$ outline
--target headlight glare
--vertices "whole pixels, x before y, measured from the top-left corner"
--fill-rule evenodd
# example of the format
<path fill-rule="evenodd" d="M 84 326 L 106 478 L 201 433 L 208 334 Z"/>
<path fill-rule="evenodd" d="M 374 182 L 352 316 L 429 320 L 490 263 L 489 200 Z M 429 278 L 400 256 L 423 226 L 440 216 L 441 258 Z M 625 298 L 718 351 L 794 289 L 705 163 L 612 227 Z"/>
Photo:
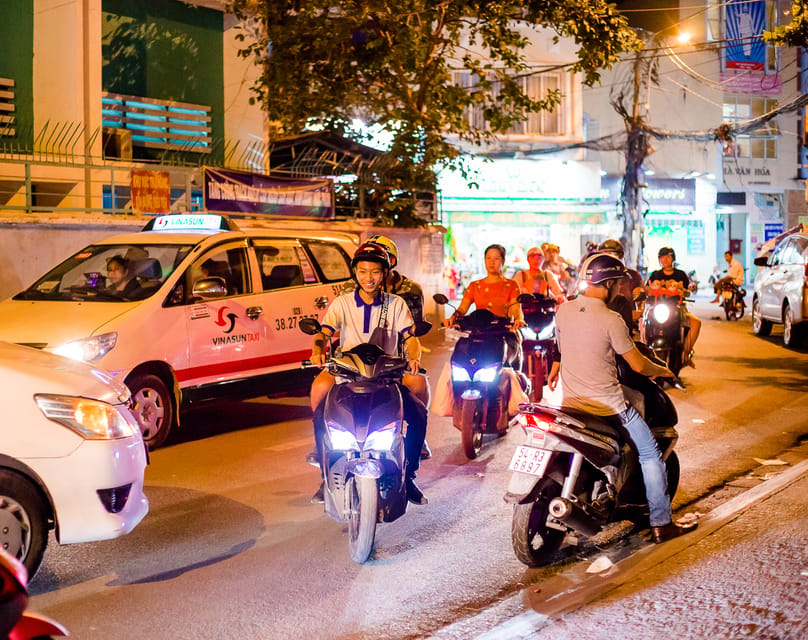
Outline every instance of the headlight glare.
<path fill-rule="evenodd" d="M 389 451 L 392 447 L 395 439 L 397 422 L 393 421 L 381 429 L 370 433 L 364 445 L 364 450 Z"/>
<path fill-rule="evenodd" d="M 456 365 L 452 365 L 452 380 L 459 382 L 467 382 L 472 381 L 467 370 L 461 367 Z"/>
<path fill-rule="evenodd" d="M 656 321 L 660 323 L 665 323 L 670 318 L 671 314 L 671 310 L 669 306 L 664 304 L 657 304 L 653 310 L 653 316 Z"/>
<path fill-rule="evenodd" d="M 495 379 L 498 369 L 498 365 L 493 365 L 479 369 L 474 373 L 473 380 L 480 382 L 491 382 Z"/>
<path fill-rule="evenodd" d="M 116 346 L 117 338 L 117 332 L 112 332 L 67 343 L 48 349 L 52 352 L 75 360 L 93 363 L 99 360 Z"/>
<path fill-rule="evenodd" d="M 328 423 L 328 430 L 333 450 L 337 451 L 358 450 L 359 448 L 357 441 L 354 435 L 344 430 L 335 427 L 332 423 Z"/>
<path fill-rule="evenodd" d="M 35 400 L 40 409 L 47 418 L 72 430 L 86 439 L 107 440 L 131 437 L 139 433 L 137 425 L 134 420 L 128 422 L 116 407 L 104 402 L 80 397 L 64 396 L 45 394 L 35 394 Z"/>

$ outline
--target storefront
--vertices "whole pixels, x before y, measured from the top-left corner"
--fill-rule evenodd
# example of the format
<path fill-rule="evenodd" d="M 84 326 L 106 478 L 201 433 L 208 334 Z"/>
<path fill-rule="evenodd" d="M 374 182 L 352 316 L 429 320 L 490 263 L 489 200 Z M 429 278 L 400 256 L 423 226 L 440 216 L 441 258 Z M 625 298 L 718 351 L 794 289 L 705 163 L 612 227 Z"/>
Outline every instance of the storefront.
<path fill-rule="evenodd" d="M 479 174 L 468 183 L 457 173 L 447 173 L 440 178 L 444 224 L 447 228 L 447 260 L 458 273 L 463 284 L 484 274 L 483 253 L 485 247 L 493 243 L 501 244 L 507 249 L 506 271 L 508 275 L 527 266 L 526 255 L 529 248 L 549 241 L 560 246 L 562 255 L 576 265 L 583 253 L 586 241 L 606 238 L 614 225 L 614 206 L 601 203 L 600 163 L 553 160 L 525 159 L 479 161 L 476 167 Z"/>

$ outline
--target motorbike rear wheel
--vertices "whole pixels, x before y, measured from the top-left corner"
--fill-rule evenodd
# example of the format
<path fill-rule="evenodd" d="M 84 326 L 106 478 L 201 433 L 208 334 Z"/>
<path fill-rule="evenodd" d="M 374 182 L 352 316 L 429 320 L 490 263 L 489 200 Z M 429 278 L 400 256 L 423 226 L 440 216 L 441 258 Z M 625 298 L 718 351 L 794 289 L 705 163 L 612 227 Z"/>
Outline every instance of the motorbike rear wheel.
<path fill-rule="evenodd" d="M 733 302 L 730 298 L 730 300 L 725 300 L 723 306 L 724 306 L 725 314 L 727 321 L 737 320 L 736 310 L 733 306 Z"/>
<path fill-rule="evenodd" d="M 460 413 L 460 425 L 462 445 L 466 456 L 470 459 L 475 459 L 479 454 L 481 450 L 483 436 L 482 411 L 478 409 L 478 401 L 472 398 L 463 398 Z"/>
<path fill-rule="evenodd" d="M 530 503 L 514 505 L 514 511 L 512 519 L 512 544 L 515 555 L 519 561 L 530 567 L 537 567 L 548 563 L 561 546 L 565 536 L 564 532 L 546 525 L 549 512 L 549 504 L 552 499 L 560 495 L 560 488 L 557 484 L 551 483 L 536 500 Z"/>
<path fill-rule="evenodd" d="M 371 477 L 354 476 L 349 479 L 346 488 L 349 504 L 349 510 L 348 531 L 350 555 L 355 562 L 362 563 L 368 559 L 373 549 L 376 528 L 378 517 L 378 489 L 376 479 Z"/>

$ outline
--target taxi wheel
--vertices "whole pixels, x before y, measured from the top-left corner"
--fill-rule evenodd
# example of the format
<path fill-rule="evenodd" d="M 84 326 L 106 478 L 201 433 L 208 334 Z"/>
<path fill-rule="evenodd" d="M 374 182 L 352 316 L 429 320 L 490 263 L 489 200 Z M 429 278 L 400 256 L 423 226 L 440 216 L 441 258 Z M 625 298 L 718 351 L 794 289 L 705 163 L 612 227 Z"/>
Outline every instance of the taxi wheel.
<path fill-rule="evenodd" d="M 33 577 L 42 562 L 48 538 L 47 508 L 41 494 L 27 479 L 12 471 L 0 470 L 0 547 L 22 562 L 28 571 L 29 578 Z"/>
<path fill-rule="evenodd" d="M 150 450 L 154 450 L 163 444 L 172 430 L 174 420 L 173 397 L 161 378 L 153 374 L 137 374 L 126 382 L 132 394 L 134 406 L 134 413 L 140 426 L 143 439 Z"/>

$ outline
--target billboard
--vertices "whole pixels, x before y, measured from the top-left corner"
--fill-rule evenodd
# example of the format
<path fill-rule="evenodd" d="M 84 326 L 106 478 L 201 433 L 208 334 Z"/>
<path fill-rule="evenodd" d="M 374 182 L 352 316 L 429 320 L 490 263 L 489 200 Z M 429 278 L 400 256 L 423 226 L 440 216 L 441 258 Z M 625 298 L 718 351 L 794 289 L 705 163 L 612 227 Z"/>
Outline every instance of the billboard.
<path fill-rule="evenodd" d="M 329 179 L 294 179 L 206 167 L 204 167 L 204 204 L 207 211 L 232 213 L 258 214 L 282 218 L 330 219 L 334 217 L 334 196 L 333 181 Z"/>
<path fill-rule="evenodd" d="M 762 33 L 765 28 L 765 0 L 728 0 L 725 5 L 725 27 L 727 42 L 727 46 L 725 50 L 725 68 L 729 69 L 764 72 L 765 68 L 766 56 L 766 47 L 762 39 Z"/>
<path fill-rule="evenodd" d="M 137 214 L 162 214 L 169 213 L 171 209 L 170 190 L 170 177 L 168 172 L 141 170 L 131 170 L 130 175 L 131 203 L 133 212 Z"/>

